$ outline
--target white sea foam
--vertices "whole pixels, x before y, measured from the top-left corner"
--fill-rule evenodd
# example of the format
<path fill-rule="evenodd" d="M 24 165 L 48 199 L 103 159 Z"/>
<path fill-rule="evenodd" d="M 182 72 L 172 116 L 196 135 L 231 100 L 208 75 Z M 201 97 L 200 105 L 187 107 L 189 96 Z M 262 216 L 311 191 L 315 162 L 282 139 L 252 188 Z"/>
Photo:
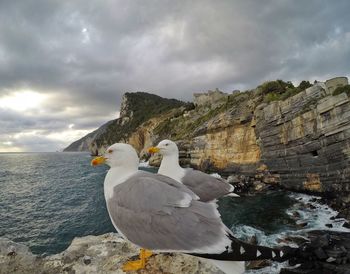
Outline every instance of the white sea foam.
<path fill-rule="evenodd" d="M 222 178 L 220 174 L 216 173 L 214 173 L 210 174 L 210 175 L 216 178 Z"/>
<path fill-rule="evenodd" d="M 333 220 L 329 218 L 334 217 L 339 213 L 326 205 L 318 202 L 321 198 L 317 196 L 295 193 L 291 193 L 290 197 L 298 201 L 294 206 L 287 210 L 287 214 L 293 215 L 293 212 L 298 212 L 300 215 L 300 221 L 307 222 L 307 226 L 300 230 L 305 232 L 311 230 L 319 229 L 320 230 L 333 230 L 337 231 L 350 232 L 350 229 L 343 227 L 343 225 L 347 220 L 340 218 Z M 332 228 L 327 227 L 326 224 L 331 224 Z"/>
<path fill-rule="evenodd" d="M 285 245 L 288 244 L 279 241 L 287 236 L 293 236 L 304 237 L 308 231 L 315 230 L 328 230 L 350 232 L 350 229 L 343 227 L 343 225 L 346 220 L 341 218 L 333 220 L 329 218 L 334 217 L 339 213 L 327 205 L 319 203 L 320 198 L 321 197 L 297 193 L 290 193 L 289 196 L 297 202 L 285 212 L 291 216 L 295 215 L 294 212 L 298 212 L 299 216 L 297 222 L 302 223 L 307 223 L 306 227 L 294 230 L 291 228 L 279 233 L 267 235 L 262 231 L 256 228 L 250 226 L 244 225 L 233 226 L 231 229 L 239 238 L 245 239 L 249 239 L 255 236 L 259 245 L 263 245 L 272 247 L 277 246 Z M 279 273 L 281 268 L 288 267 L 286 263 L 280 263 L 274 262 L 271 266 L 256 270 L 249 270 L 245 273 L 272 273 L 270 274 Z M 287 242 L 291 246 L 297 247 L 297 245 Z M 332 224 L 332 228 L 327 227 L 326 224 Z"/>

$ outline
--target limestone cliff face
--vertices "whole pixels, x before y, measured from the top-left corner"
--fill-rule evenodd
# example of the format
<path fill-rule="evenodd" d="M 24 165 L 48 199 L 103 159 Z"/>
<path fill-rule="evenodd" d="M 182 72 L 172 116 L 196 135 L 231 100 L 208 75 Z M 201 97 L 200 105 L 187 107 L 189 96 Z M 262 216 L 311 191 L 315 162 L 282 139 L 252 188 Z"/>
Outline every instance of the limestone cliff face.
<path fill-rule="evenodd" d="M 234 110 L 230 109 L 216 116 L 212 119 L 208 121 L 205 127 L 198 129 L 191 142 L 191 148 L 189 152 L 191 156 L 190 163 L 194 166 L 200 167 L 205 169 L 220 170 L 229 170 L 234 167 L 238 167 L 242 168 L 248 165 L 255 166 L 260 160 L 260 148 L 258 144 L 254 128 L 254 121 L 251 112 L 253 108 L 248 106 L 251 101 L 248 100 L 236 105 Z"/>
<path fill-rule="evenodd" d="M 100 151 L 112 142 L 121 140 L 132 144 L 142 156 L 150 145 L 154 145 L 163 139 L 171 139 L 177 142 L 180 148 L 180 159 L 182 164 L 208 171 L 219 171 L 225 175 L 240 174 L 256 179 L 262 167 L 269 175 L 269 182 L 294 190 L 331 193 L 350 192 L 350 92 L 336 92 L 338 87 L 346 85 L 348 80 L 344 77 L 338 77 L 303 89 L 291 88 L 291 83 L 280 81 L 265 84 L 252 91 L 217 96 L 218 92 L 209 92 L 205 97 L 206 102 L 214 100 L 216 104 L 197 104 L 193 108 L 186 106 L 170 107 L 158 114 L 146 115 L 143 108 L 140 113 L 135 107 L 134 98 L 124 100 L 122 104 L 122 117 L 109 125 L 105 133 L 94 139 L 95 148 Z M 128 133 L 121 136 L 120 129 L 127 129 Z M 150 160 L 155 164 L 159 163 L 159 157 Z M 159 101 L 159 105 L 165 104 Z M 90 147 L 91 152 L 95 149 Z"/>
<path fill-rule="evenodd" d="M 167 120 L 154 129 L 152 139 L 156 141 L 166 138 L 177 140 L 181 151 L 180 155 L 183 162 L 200 169 L 210 171 L 219 171 L 225 174 L 242 174 L 255 178 L 262 166 L 269 174 L 271 183 L 280 185 L 288 189 L 324 193 L 350 193 L 350 101 L 346 92 L 334 95 L 335 87 L 347 84 L 343 76 L 323 83 L 318 83 L 284 100 L 278 100 L 268 103 L 264 102 L 258 89 L 253 91 L 229 96 L 214 109 L 198 105 L 194 110 L 185 113 L 183 117 Z"/>
<path fill-rule="evenodd" d="M 138 127 L 133 131 L 126 142 L 133 146 L 139 153 L 141 157 L 148 152 L 145 150 L 156 143 L 157 137 L 154 133 L 155 128 L 161 123 L 168 119 L 181 115 L 186 110 L 185 106 L 173 109 L 147 121 Z"/>
<path fill-rule="evenodd" d="M 260 141 L 261 155 L 261 161 L 266 164 L 270 171 L 279 175 L 281 184 L 290 189 L 303 190 L 309 190 L 313 192 L 331 192 L 350 191 L 350 159 L 349 155 L 350 137 L 350 103 L 346 92 L 333 96 L 330 90 L 323 86 L 316 85 L 284 101 L 277 101 L 268 105 L 260 105 L 255 112 L 257 124 L 256 133 Z"/>

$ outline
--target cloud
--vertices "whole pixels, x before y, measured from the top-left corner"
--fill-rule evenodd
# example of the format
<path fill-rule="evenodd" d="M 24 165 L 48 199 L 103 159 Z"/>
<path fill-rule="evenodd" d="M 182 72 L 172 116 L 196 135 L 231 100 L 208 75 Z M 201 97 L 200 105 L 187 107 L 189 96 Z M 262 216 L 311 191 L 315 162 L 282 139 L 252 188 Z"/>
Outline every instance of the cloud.
<path fill-rule="evenodd" d="M 36 106 L 25 110 L 8 109 L 0 104 L 0 138 L 7 144 L 0 148 L 22 149 L 21 142 L 24 138 L 13 141 L 13 136 L 18 133 L 38 131 L 42 134 L 58 134 L 65 131 L 71 123 L 75 125 L 70 130 L 82 133 L 116 117 L 122 94 L 127 91 L 149 91 L 165 97 L 191 100 L 193 92 L 203 91 L 217 87 L 225 91 L 253 88 L 264 81 L 278 78 L 298 82 L 302 80 L 324 80 L 330 77 L 349 74 L 350 52 L 350 20 L 348 14 L 350 4 L 348 0 L 329 1 L 271 1 L 192 1 L 44 1 L 0 1 L 0 98 L 13 98 L 16 93 L 30 90 L 48 98 Z M 67 139 L 49 141 L 42 135 L 38 140 L 43 144 L 42 149 L 54 150 L 69 144 Z M 39 149 L 38 145 L 26 140 L 26 149 Z"/>

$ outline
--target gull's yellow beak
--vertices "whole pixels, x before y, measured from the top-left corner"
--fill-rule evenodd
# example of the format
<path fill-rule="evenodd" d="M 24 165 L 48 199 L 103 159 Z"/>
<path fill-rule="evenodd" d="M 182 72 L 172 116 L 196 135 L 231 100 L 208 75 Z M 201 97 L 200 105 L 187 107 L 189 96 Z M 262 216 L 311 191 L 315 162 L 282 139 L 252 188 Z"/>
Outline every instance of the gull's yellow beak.
<path fill-rule="evenodd" d="M 91 161 L 91 165 L 94 166 L 100 165 L 105 163 L 106 162 L 106 158 L 102 156 L 98 156 L 100 157 L 96 157 Z"/>
<path fill-rule="evenodd" d="M 150 147 L 148 150 L 149 153 L 153 154 L 158 152 L 161 150 L 157 147 Z"/>

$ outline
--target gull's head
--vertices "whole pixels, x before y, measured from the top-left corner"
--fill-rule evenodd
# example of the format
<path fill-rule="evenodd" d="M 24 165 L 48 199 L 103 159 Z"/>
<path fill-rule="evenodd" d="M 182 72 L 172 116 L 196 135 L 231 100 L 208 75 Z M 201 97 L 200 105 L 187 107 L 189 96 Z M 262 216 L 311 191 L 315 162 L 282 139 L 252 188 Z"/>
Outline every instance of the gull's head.
<path fill-rule="evenodd" d="M 135 150 L 131 145 L 122 143 L 116 143 L 107 148 L 107 149 L 103 156 L 100 156 L 95 158 L 91 161 L 91 165 L 96 166 L 102 164 L 106 164 L 110 166 L 111 168 L 116 167 L 136 167 L 137 170 L 137 168 L 139 163 L 139 159 L 137 154 Z"/>
<path fill-rule="evenodd" d="M 149 150 L 150 153 L 156 153 L 158 152 L 163 155 L 178 155 L 178 148 L 175 142 L 174 142 L 170 140 L 164 140 L 160 142 L 159 143 L 156 147 L 151 147 Z"/>

